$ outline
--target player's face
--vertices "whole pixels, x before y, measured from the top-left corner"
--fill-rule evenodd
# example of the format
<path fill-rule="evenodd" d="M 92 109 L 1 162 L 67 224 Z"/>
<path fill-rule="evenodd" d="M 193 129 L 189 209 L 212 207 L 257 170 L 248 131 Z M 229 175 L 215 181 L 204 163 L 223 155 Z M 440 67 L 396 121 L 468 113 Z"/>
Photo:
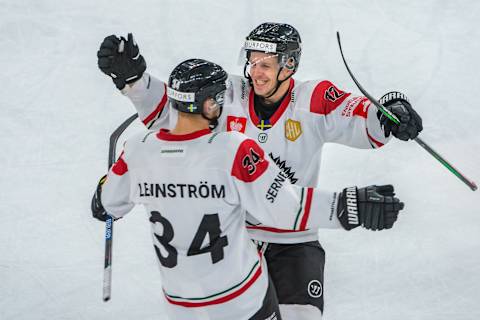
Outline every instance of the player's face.
<path fill-rule="evenodd" d="M 249 72 L 252 80 L 254 90 L 256 95 L 265 97 L 272 93 L 275 89 L 277 84 L 277 77 L 280 66 L 278 62 L 277 54 L 269 54 L 261 52 L 251 52 L 249 60 L 250 68 Z"/>

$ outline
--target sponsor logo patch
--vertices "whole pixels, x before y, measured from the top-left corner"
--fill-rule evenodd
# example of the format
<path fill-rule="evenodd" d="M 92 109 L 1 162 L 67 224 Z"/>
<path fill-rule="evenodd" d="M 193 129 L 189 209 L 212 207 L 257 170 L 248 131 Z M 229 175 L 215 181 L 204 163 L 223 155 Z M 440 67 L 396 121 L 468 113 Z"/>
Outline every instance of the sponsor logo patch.
<path fill-rule="evenodd" d="M 323 292 L 323 288 L 321 282 L 317 280 L 311 280 L 308 284 L 308 286 L 307 290 L 310 297 L 311 296 L 313 298 L 318 298 L 322 296 Z"/>
<path fill-rule="evenodd" d="M 299 138 L 302 133 L 302 129 L 301 124 L 299 121 L 288 119 L 285 123 L 285 137 L 289 140 L 293 142 Z"/>
<path fill-rule="evenodd" d="M 243 133 L 245 133 L 246 123 L 247 119 L 243 117 L 227 116 L 227 131 L 237 131 Z"/>
<path fill-rule="evenodd" d="M 342 111 L 342 116 L 345 117 L 351 117 L 357 114 L 366 118 L 369 104 L 369 100 L 366 98 L 361 96 L 348 100 L 348 101 L 345 107 Z"/>
<path fill-rule="evenodd" d="M 348 219 L 348 223 L 353 226 L 354 225 L 359 225 L 359 217 L 357 205 L 357 188 L 355 187 L 348 187 L 345 194 L 346 200 L 345 198 L 346 203 Z"/>
<path fill-rule="evenodd" d="M 263 132 L 261 133 L 259 133 L 258 137 L 258 141 L 261 143 L 265 143 L 268 139 L 268 134 Z"/>
<path fill-rule="evenodd" d="M 250 40 L 246 40 L 244 46 L 245 49 L 248 50 L 263 51 L 267 53 L 271 52 L 275 53 L 276 51 L 276 43 L 265 42 L 261 41 Z"/>
<path fill-rule="evenodd" d="M 288 175 L 282 171 L 279 171 L 273 182 L 271 184 L 266 194 L 266 198 L 270 203 L 274 203 L 279 191 L 283 186 L 283 183 L 288 179 L 289 179 Z"/>
<path fill-rule="evenodd" d="M 280 156 L 275 156 L 271 153 L 269 153 L 269 156 L 277 166 L 277 167 L 285 173 L 288 177 L 291 183 L 295 185 L 298 180 L 299 179 L 295 177 L 295 173 L 296 173 L 292 168 L 291 166 L 287 166 L 286 161 L 281 159 Z"/>
<path fill-rule="evenodd" d="M 352 117 L 354 108 L 357 106 L 364 97 L 359 96 L 361 97 L 356 97 L 352 99 L 349 100 L 345 107 L 342 111 L 342 116 L 347 117 Z"/>
<path fill-rule="evenodd" d="M 241 86 L 241 100 L 245 100 L 245 99 L 247 95 L 246 96 L 247 87 L 247 83 L 246 81 L 242 79 Z"/>
<path fill-rule="evenodd" d="M 160 153 L 162 157 L 178 158 L 187 156 L 186 155 L 186 150 L 184 147 L 178 146 L 164 146 L 160 147 Z"/>
<path fill-rule="evenodd" d="M 169 87 L 167 89 L 167 96 L 172 99 L 183 102 L 194 102 L 195 100 L 195 95 L 194 93 L 186 92 L 181 92 Z"/>

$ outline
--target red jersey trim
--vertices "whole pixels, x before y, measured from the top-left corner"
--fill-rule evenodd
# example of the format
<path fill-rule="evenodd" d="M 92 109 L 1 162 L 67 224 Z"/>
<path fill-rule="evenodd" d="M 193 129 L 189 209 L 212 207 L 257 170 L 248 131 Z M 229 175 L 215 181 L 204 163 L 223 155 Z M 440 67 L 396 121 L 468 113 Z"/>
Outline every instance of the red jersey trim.
<path fill-rule="evenodd" d="M 307 191 L 307 195 L 306 199 L 304 215 L 303 216 L 300 225 L 300 231 L 305 231 L 306 229 L 307 224 L 310 212 L 313 195 L 313 188 L 308 188 Z"/>
<path fill-rule="evenodd" d="M 271 227 L 261 226 L 247 226 L 247 229 L 252 230 L 260 230 L 268 232 L 277 233 L 289 233 L 302 232 L 302 230 L 298 230 L 282 229 L 275 228 Z"/>
<path fill-rule="evenodd" d="M 369 134 L 368 129 L 366 129 L 366 133 L 368 137 L 368 139 L 372 142 L 373 142 L 374 145 L 372 146 L 379 148 L 383 146 L 384 144 L 375 139 Z"/>
<path fill-rule="evenodd" d="M 212 305 L 224 303 L 229 301 L 241 295 L 253 285 L 262 273 L 261 259 L 257 262 L 256 262 L 252 269 L 245 279 L 238 284 L 224 291 L 207 297 L 199 298 L 185 298 L 173 296 L 168 295 L 164 292 L 166 298 L 168 302 L 172 304 L 190 308 L 198 307 L 202 307 Z"/>
<path fill-rule="evenodd" d="M 161 100 L 153 112 L 145 118 L 145 119 L 141 121 L 146 125 L 153 120 L 157 116 L 162 112 L 165 106 L 167 101 L 166 88 L 166 84 L 164 84 L 164 88 L 165 92 Z"/>
<path fill-rule="evenodd" d="M 289 88 L 287 94 L 278 108 L 269 120 L 270 124 L 273 126 L 283 114 L 287 108 L 290 102 L 291 98 L 292 91 L 294 87 L 294 79 L 290 78 Z M 250 91 L 249 98 L 249 111 L 250 119 L 256 127 L 260 122 L 260 121 L 255 112 L 254 105 L 254 91 L 253 86 Z M 266 120 L 268 119 L 263 119 Z"/>
<path fill-rule="evenodd" d="M 168 141 L 181 141 L 192 140 L 211 133 L 211 129 L 205 129 L 186 134 L 181 135 L 171 134 L 169 130 L 165 129 L 160 129 L 160 130 L 156 135 L 158 139 Z"/>
<path fill-rule="evenodd" d="M 353 111 L 353 116 L 358 116 L 363 118 L 366 119 L 368 118 L 368 111 L 371 105 L 370 101 L 366 98 L 363 98 L 358 104 Z"/>

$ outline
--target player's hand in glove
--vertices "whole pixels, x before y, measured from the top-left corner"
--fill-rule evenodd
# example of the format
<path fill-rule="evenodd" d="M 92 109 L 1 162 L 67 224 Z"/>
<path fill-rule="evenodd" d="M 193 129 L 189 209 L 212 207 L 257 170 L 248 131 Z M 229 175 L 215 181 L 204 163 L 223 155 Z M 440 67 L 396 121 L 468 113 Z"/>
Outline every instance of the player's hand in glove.
<path fill-rule="evenodd" d="M 394 189 L 392 185 L 377 186 L 373 185 L 364 188 L 350 187 L 345 189 L 340 193 L 337 208 L 337 216 L 344 229 L 350 230 L 359 226 L 372 230 L 377 230 L 390 229 L 396 221 L 400 210 L 404 209 L 404 204 L 395 197 Z"/>
<path fill-rule="evenodd" d="M 399 119 L 400 123 L 396 124 L 378 110 L 377 115 L 381 124 L 384 129 L 385 137 L 388 137 L 391 133 L 398 139 L 406 141 L 416 138 L 423 129 L 421 117 L 418 114 L 412 107 L 405 95 L 399 92 L 389 92 L 383 96 L 378 102 L 390 111 Z"/>
<path fill-rule="evenodd" d="M 106 180 L 107 176 L 107 175 L 102 176 L 100 179 L 93 197 L 91 202 L 91 206 L 92 216 L 97 219 L 101 221 L 106 221 L 108 217 L 108 215 L 103 206 L 101 202 L 101 197 L 102 187 Z"/>
<path fill-rule="evenodd" d="M 113 35 L 106 37 L 101 44 L 97 53 L 98 61 L 98 66 L 102 72 L 111 77 L 116 86 L 121 91 L 126 85 L 134 82 L 141 78 L 146 68 L 146 63 L 144 58 L 139 52 L 138 46 L 134 40 L 133 36 L 130 32 L 127 37 L 127 39 Z"/>

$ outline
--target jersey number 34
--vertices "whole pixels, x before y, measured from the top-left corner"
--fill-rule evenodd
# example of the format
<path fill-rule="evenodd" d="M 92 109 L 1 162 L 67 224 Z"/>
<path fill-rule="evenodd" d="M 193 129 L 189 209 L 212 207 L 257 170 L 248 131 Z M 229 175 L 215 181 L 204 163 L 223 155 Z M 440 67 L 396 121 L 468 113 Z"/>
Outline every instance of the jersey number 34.
<path fill-rule="evenodd" d="M 228 241 L 227 236 L 221 236 L 220 222 L 219 219 L 218 214 L 205 214 L 199 226 L 187 252 L 187 256 L 199 255 L 200 254 L 210 253 L 213 264 L 222 260 L 224 257 L 223 247 L 228 246 Z M 155 251 L 162 266 L 169 268 L 174 268 L 177 264 L 178 251 L 170 243 L 174 237 L 174 230 L 171 223 L 157 211 L 151 211 L 150 222 L 163 224 L 163 233 L 161 236 L 155 233 L 154 234 L 155 238 L 159 241 L 167 253 L 166 257 L 162 254 L 159 248 L 154 244 Z M 203 241 L 208 234 L 209 238 L 209 245 L 202 248 Z"/>

